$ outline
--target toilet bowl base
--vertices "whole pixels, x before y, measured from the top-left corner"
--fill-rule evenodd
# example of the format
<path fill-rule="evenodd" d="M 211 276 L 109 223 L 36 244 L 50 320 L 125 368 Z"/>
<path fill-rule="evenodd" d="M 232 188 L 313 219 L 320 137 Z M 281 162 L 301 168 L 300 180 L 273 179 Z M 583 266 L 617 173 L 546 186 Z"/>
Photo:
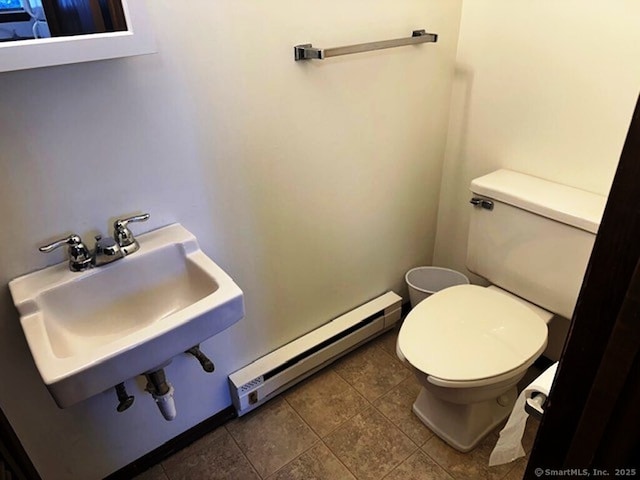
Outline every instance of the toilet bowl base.
<path fill-rule="evenodd" d="M 477 403 L 467 404 L 460 404 L 448 402 L 438 398 L 422 387 L 412 409 L 418 418 L 439 437 L 458 451 L 465 453 L 473 449 L 481 440 L 501 423 L 511 412 L 517 396 L 517 390 L 514 386 L 501 396 L 501 400 L 499 404 L 496 398 Z"/>

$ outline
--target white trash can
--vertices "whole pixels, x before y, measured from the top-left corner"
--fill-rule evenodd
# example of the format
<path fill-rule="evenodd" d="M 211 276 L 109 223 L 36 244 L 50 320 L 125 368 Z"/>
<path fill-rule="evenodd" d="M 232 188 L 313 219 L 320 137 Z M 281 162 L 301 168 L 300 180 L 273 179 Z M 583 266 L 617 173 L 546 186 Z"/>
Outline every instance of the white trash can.
<path fill-rule="evenodd" d="M 418 303 L 436 292 L 452 286 L 469 284 L 470 282 L 467 276 L 457 271 L 445 268 L 437 267 L 418 267 L 410 270 L 405 274 L 405 279 L 409 289 L 411 307 L 414 308 Z"/>

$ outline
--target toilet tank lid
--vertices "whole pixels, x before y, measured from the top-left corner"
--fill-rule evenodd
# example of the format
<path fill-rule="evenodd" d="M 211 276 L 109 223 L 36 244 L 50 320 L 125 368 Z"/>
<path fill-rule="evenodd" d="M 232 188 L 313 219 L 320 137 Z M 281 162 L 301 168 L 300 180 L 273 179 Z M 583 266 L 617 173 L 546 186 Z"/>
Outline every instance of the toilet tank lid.
<path fill-rule="evenodd" d="M 473 193 L 490 198 L 575 227 L 596 234 L 605 208 L 607 197 L 583 190 L 506 169 L 501 169 L 472 180 L 470 188 Z"/>

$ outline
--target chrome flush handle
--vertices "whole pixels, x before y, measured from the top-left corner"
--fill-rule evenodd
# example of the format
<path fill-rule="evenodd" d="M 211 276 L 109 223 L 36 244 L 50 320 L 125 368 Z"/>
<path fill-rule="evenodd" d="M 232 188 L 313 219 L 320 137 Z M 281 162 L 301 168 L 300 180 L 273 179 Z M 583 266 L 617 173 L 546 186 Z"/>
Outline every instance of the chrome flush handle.
<path fill-rule="evenodd" d="M 470 203 L 475 206 L 473 207 L 478 207 L 489 210 L 493 210 L 494 206 L 494 205 L 493 201 L 485 199 L 478 197 L 473 197 L 470 201 Z"/>

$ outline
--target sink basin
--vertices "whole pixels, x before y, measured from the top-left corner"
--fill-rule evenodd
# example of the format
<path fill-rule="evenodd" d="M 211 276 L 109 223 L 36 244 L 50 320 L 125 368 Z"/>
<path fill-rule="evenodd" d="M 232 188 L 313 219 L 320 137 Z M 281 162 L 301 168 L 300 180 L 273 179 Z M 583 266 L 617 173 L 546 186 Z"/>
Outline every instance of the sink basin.
<path fill-rule="evenodd" d="M 226 329 L 244 316 L 243 293 L 228 275 L 202 252 L 194 235 L 179 224 L 174 224 L 137 237 L 141 249 L 133 254 L 110 264 L 82 272 L 70 272 L 66 262 L 11 280 L 9 286 L 29 347 L 42 378 L 58 405 L 64 408 L 110 388 L 123 381 L 160 366 L 173 357 Z"/>

